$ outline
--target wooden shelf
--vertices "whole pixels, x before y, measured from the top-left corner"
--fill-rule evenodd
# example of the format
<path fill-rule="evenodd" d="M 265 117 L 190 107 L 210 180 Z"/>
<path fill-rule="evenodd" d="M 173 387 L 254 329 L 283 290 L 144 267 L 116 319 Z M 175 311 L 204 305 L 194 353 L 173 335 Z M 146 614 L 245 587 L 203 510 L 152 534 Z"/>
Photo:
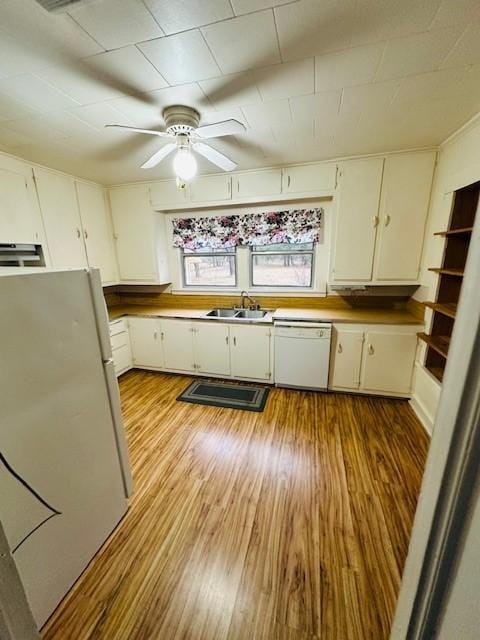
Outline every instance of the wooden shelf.
<path fill-rule="evenodd" d="M 463 277 L 464 275 L 464 269 L 452 268 L 448 268 L 444 267 L 446 268 L 429 268 L 428 270 L 435 273 L 443 275 L 447 275 L 459 277 Z"/>
<path fill-rule="evenodd" d="M 423 333 L 418 333 L 417 336 L 426 343 L 434 350 L 439 354 L 445 358 L 447 358 L 450 341 L 450 336 L 438 336 L 440 335 L 433 336 Z"/>
<path fill-rule="evenodd" d="M 440 367 L 428 366 L 427 365 L 427 370 L 440 382 L 444 381 L 443 380 L 444 373 L 444 369 Z"/>
<path fill-rule="evenodd" d="M 425 306 L 433 310 L 446 316 L 454 319 L 456 317 L 457 305 L 456 303 L 448 303 L 432 302 L 428 301 L 423 303 Z"/>
<path fill-rule="evenodd" d="M 470 234 L 473 231 L 473 227 L 463 227 L 465 228 L 452 229 L 445 231 L 437 232 L 433 234 L 436 236 L 440 236 L 444 237 L 454 235 Z"/>

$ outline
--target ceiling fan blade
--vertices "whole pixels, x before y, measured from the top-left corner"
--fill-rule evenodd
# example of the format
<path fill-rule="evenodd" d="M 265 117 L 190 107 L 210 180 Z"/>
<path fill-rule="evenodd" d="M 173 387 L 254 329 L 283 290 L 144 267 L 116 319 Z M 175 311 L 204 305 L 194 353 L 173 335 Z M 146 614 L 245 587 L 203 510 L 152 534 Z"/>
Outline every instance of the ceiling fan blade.
<path fill-rule="evenodd" d="M 156 166 L 165 158 L 178 147 L 175 143 L 170 143 L 162 147 L 159 151 L 158 151 L 148 160 L 140 167 L 143 169 L 150 169 Z"/>
<path fill-rule="evenodd" d="M 232 135 L 244 132 L 246 128 L 242 123 L 234 119 L 230 119 L 228 120 L 203 126 L 196 128 L 196 134 L 200 137 L 205 139 L 210 138 Z"/>
<path fill-rule="evenodd" d="M 107 128 L 117 128 L 129 131 L 162 137 L 171 138 L 175 137 L 166 132 L 159 131 L 140 128 L 129 126 L 120 125 L 112 124 L 108 124 L 104 126 Z"/>
<path fill-rule="evenodd" d="M 237 166 L 237 164 L 222 153 L 211 147 L 201 142 L 197 142 L 192 144 L 192 148 L 198 153 L 217 166 L 226 171 L 230 171 L 234 170 Z"/>

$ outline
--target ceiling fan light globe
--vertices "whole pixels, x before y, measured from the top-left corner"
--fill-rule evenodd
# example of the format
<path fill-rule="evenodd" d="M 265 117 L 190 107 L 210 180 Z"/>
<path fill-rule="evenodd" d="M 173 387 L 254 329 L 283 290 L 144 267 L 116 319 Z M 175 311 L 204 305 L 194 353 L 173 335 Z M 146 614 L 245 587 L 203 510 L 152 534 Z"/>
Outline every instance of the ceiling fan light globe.
<path fill-rule="evenodd" d="M 174 171 L 179 178 L 185 181 L 192 179 L 197 174 L 197 163 L 195 158 L 191 152 L 187 149 L 179 149 L 174 159 L 173 163 Z"/>

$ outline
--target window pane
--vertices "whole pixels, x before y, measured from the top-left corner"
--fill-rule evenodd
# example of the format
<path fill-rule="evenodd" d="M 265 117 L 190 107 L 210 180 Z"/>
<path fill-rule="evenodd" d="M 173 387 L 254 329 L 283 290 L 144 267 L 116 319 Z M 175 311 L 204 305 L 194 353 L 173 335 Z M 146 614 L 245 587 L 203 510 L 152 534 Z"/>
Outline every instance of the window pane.
<path fill-rule="evenodd" d="M 312 278 L 312 254 L 298 255 L 293 254 L 283 255 L 252 255 L 252 284 L 259 286 L 279 286 L 310 287 Z"/>
<path fill-rule="evenodd" d="M 309 251 L 313 251 L 313 243 L 301 243 L 297 244 L 283 243 L 278 244 L 273 244 L 258 246 L 253 246 L 252 249 L 255 252 L 289 252 L 296 251 L 294 252 Z"/>
<path fill-rule="evenodd" d="M 235 260 L 235 256 L 203 256 L 198 254 L 194 256 L 189 255 L 184 257 L 185 285 L 224 286 L 236 286 Z"/>

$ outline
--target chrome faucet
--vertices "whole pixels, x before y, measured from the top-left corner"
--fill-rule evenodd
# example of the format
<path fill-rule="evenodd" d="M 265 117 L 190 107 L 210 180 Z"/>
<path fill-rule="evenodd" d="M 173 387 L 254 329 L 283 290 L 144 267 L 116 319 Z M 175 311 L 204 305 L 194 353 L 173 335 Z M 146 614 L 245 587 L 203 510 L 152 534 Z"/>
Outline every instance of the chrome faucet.
<path fill-rule="evenodd" d="M 248 299 L 251 303 L 249 308 L 251 309 L 255 309 L 255 310 L 260 308 L 260 306 L 255 299 L 254 299 L 247 293 L 249 292 L 245 290 L 241 292 L 240 297 L 240 305 L 242 309 L 245 309 L 245 300 Z"/>

